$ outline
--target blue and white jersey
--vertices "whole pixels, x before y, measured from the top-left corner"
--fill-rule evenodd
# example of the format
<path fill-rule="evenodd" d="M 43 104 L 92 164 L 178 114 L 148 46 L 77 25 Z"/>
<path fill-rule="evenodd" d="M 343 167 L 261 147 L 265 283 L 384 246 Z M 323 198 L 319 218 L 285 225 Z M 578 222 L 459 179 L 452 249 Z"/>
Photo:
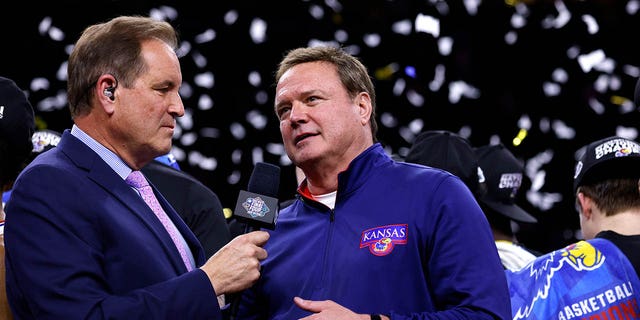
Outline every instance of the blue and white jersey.
<path fill-rule="evenodd" d="M 640 295 L 637 291 L 640 286 L 640 281 L 633 267 L 625 255 L 612 243 L 605 239 L 596 238 L 586 241 L 581 241 L 539 257 L 519 271 L 505 271 L 510 289 L 513 320 L 524 319 L 540 320 L 595 319 L 640 319 L 640 310 L 638 305 Z"/>

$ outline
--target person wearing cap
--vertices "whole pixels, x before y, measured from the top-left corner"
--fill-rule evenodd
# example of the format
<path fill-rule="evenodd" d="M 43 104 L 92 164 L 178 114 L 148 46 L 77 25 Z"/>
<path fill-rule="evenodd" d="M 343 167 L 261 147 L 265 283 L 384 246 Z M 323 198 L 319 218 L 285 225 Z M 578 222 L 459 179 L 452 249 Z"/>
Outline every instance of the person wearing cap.
<path fill-rule="evenodd" d="M 0 173 L 0 181 L 3 193 L 11 189 L 14 181 L 17 176 L 23 168 L 25 163 L 28 159 L 32 150 L 31 136 L 33 135 L 35 130 L 34 111 L 24 92 L 19 88 L 13 80 L 0 76 L 0 155 L 2 162 Z M 4 211 L 0 209 L 0 213 L 4 214 Z M 1 220 L 4 222 L 4 215 Z"/>
<path fill-rule="evenodd" d="M 67 98 L 73 125 L 64 131 L 57 147 L 39 155 L 19 174 L 6 207 L 7 217 L 5 229 L 7 295 L 14 317 L 22 319 L 224 319 L 216 296 L 238 292 L 252 285 L 260 276 L 259 262 L 268 255 L 262 247 L 269 237 L 268 232 L 256 231 L 236 237 L 211 257 L 207 257 L 197 238 L 155 186 L 139 170 L 155 158 L 170 152 L 177 118 L 184 115 L 184 106 L 179 93 L 182 82 L 181 66 L 176 51 L 179 43 L 177 30 L 167 21 L 141 16 L 119 16 L 87 27 L 73 46 L 67 65 Z M 31 151 L 30 134 L 26 138 L 27 152 Z"/>
<path fill-rule="evenodd" d="M 518 269 L 535 259 L 535 255 L 518 243 L 515 235 L 511 228 L 511 221 L 536 222 L 537 220 L 515 204 L 515 198 L 520 187 L 524 168 L 511 152 L 501 144 L 497 145 L 485 146 L 475 149 L 467 139 L 453 132 L 444 130 L 431 130 L 420 133 L 415 139 L 405 158 L 405 162 L 416 163 L 445 170 L 455 175 L 461 179 L 473 194 L 485 214 L 490 225 L 501 262 L 505 269 Z"/>
<path fill-rule="evenodd" d="M 514 270 L 520 269 L 536 258 L 539 254 L 520 243 L 513 229 L 513 224 L 525 223 L 530 224 L 536 224 L 538 220 L 515 203 L 523 181 L 524 167 L 522 161 L 516 158 L 514 154 L 501 143 L 492 145 L 486 145 L 474 149 L 479 165 L 483 171 L 487 188 L 485 193 L 477 198 L 491 226 L 501 260 L 505 269 Z"/>
<path fill-rule="evenodd" d="M 270 254 L 262 263 L 262 276 L 255 285 L 244 291 L 238 310 L 237 319 L 494 319 L 510 319 L 510 309 L 507 284 L 488 223 L 476 200 L 462 181 L 450 173 L 421 165 L 397 161 L 387 154 L 376 137 L 375 90 L 367 69 L 356 57 L 339 47 L 314 46 L 297 48 L 287 52 L 277 67 L 274 110 L 279 122 L 284 148 L 292 163 L 303 171 L 304 178 L 297 188 L 296 200 L 280 211 L 275 229 L 265 247 Z"/>
<path fill-rule="evenodd" d="M 404 159 L 405 162 L 419 164 L 442 169 L 460 178 L 473 194 L 476 198 L 486 193 L 487 187 L 485 181 L 485 175 L 474 152 L 473 147 L 467 139 L 453 132 L 445 130 L 429 130 L 420 133 L 415 138 L 407 154 Z"/>
<path fill-rule="evenodd" d="M 640 295 L 637 291 L 640 286 L 640 181 L 640 144 L 633 140 L 614 136 L 592 142 L 579 149 L 575 168 L 573 187 L 583 240 L 541 256 L 519 271 L 506 272 L 509 283 L 513 319 L 640 319 Z"/>
<path fill-rule="evenodd" d="M 35 130 L 34 111 L 24 92 L 16 84 L 12 79 L 0 76 L 0 183 L 3 192 L 10 190 L 16 178 L 21 171 L 32 149 L 31 137 Z M 4 202 L 0 209 L 0 319 L 12 319 L 6 293 L 5 268 L 4 223 L 5 219 Z"/>

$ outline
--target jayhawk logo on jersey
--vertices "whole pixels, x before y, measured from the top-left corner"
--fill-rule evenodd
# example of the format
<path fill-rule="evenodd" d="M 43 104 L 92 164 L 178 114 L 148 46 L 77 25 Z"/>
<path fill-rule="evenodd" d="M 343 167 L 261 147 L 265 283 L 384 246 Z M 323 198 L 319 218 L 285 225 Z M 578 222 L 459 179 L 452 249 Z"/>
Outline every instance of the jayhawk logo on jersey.
<path fill-rule="evenodd" d="M 589 243 L 585 241 L 581 241 L 574 244 L 567 246 L 560 256 L 566 257 L 573 268 L 577 270 L 588 270 L 597 267 L 603 263 L 604 259 L 602 252 L 598 250 Z"/>

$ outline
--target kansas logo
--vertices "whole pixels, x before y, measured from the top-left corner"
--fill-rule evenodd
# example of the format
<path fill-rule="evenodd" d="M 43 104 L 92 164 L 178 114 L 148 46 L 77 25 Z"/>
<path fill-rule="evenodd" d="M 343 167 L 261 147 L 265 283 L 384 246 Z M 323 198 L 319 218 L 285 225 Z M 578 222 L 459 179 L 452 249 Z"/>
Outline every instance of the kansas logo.
<path fill-rule="evenodd" d="M 371 253 L 377 256 L 381 256 L 388 255 L 393 249 L 396 244 L 406 244 L 408 235 L 408 224 L 396 224 L 392 225 L 382 226 L 369 229 L 362 232 L 360 243 L 360 248 L 368 247 Z"/>
<path fill-rule="evenodd" d="M 270 210 L 264 201 L 259 197 L 252 198 L 248 197 L 242 204 L 242 207 L 246 210 L 249 215 L 254 218 L 257 217 L 264 217 Z"/>

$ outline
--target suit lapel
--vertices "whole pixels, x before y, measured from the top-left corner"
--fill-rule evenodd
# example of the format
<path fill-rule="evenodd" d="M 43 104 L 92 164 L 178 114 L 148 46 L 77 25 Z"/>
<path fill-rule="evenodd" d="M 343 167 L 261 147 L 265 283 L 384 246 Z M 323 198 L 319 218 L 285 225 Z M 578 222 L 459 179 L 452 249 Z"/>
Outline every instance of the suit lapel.
<path fill-rule="evenodd" d="M 121 202 L 121 203 L 130 210 L 121 214 L 131 214 L 141 220 L 158 241 L 162 243 L 164 250 L 176 271 L 179 275 L 187 271 L 183 261 L 170 236 L 162 224 L 151 209 L 137 193 L 107 164 L 92 150 L 79 140 L 70 134 L 67 129 L 64 134 L 59 144 L 56 148 L 62 149 L 77 166 L 87 171 L 87 177 Z M 185 231 L 176 220 L 177 213 L 172 209 L 167 211 L 168 204 L 164 197 L 158 197 L 158 199 L 167 213 L 183 235 L 191 248 L 193 247 L 190 237 L 185 236 Z M 155 195 L 158 195 L 157 190 L 153 187 Z M 186 227 L 183 222 L 182 225 Z"/>

